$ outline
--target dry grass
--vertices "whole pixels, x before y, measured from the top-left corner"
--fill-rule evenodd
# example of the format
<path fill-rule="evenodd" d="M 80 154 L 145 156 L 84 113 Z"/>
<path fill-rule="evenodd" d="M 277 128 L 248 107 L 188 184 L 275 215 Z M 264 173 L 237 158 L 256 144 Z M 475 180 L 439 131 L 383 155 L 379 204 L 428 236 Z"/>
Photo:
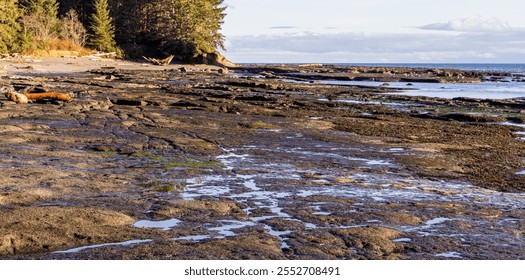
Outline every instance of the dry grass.
<path fill-rule="evenodd" d="M 24 54 L 36 57 L 55 57 L 78 56 L 83 56 L 91 54 L 95 51 L 85 48 L 74 43 L 70 41 L 62 39 L 53 38 L 48 40 L 43 41 L 41 40 L 36 43 L 34 47 L 25 51 Z"/>

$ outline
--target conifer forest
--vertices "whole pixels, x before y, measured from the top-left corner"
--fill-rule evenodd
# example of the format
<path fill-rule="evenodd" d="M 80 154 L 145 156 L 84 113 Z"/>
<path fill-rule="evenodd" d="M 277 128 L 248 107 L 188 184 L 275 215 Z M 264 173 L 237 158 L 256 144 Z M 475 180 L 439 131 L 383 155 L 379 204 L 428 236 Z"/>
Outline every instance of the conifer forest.
<path fill-rule="evenodd" d="M 112 52 L 131 58 L 143 56 L 161 56 L 174 55 L 178 60 L 193 61 L 209 54 L 216 54 L 220 49 L 224 49 L 224 38 L 220 31 L 225 15 L 225 6 L 222 0 L 153 0 L 149 1 L 129 0 L 0 0 L 0 54 L 17 53 L 31 54 L 39 50 L 60 49 L 85 49 L 103 52 Z"/>

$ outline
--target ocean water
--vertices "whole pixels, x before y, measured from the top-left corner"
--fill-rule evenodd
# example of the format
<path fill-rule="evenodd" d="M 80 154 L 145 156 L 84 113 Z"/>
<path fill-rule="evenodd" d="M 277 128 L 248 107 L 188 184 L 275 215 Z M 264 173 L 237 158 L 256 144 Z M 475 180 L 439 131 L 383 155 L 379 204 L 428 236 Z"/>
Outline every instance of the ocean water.
<path fill-rule="evenodd" d="M 471 70 L 480 71 L 496 72 L 517 73 L 517 74 L 524 73 L 525 75 L 525 64 L 488 64 L 474 63 L 470 64 L 462 63 L 455 64 L 447 63 L 431 63 L 427 64 L 419 63 L 354 63 L 342 63 L 338 64 L 333 65 L 350 66 L 366 66 L 389 67 L 396 67 L 419 68 L 426 68 L 449 69 Z"/>
<path fill-rule="evenodd" d="M 444 84 L 426 83 L 414 83 L 410 86 L 405 83 L 389 83 L 390 87 L 405 88 L 410 88 L 410 90 L 403 91 L 402 94 L 414 96 L 424 96 L 446 98 L 453 98 L 462 97 L 486 99 L 502 99 L 525 98 L 525 82 L 515 82 L 509 81 L 507 82 L 486 82 L 466 84 L 460 83 L 448 83 Z M 347 66 L 369 66 L 392 67 L 424 68 L 453 69 L 509 73 L 521 75 L 525 75 L 525 64 L 381 64 L 370 63 L 366 64 L 337 64 Z M 346 85 L 355 85 L 382 86 L 382 82 L 335 81 L 334 81 L 322 81 L 322 83 Z"/>
<path fill-rule="evenodd" d="M 445 98 L 449 98 L 449 99 L 461 97 L 485 99 L 508 99 L 525 98 L 525 82 L 510 82 L 506 83 L 498 82 L 467 83 L 447 83 L 443 84 L 433 83 L 412 83 L 413 85 L 409 86 L 405 83 L 389 82 L 391 88 L 407 88 L 407 90 L 400 92 L 393 92 L 393 94 L 399 94 L 413 96 L 423 96 Z M 348 81 L 333 81 L 321 81 L 322 84 L 347 85 L 381 86 L 382 86 L 383 82 Z"/>

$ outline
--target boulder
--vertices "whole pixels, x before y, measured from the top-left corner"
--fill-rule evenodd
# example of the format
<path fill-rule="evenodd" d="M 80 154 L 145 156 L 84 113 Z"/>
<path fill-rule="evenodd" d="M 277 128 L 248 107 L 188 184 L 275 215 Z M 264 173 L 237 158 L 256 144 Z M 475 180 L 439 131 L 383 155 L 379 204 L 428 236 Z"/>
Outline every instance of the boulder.
<path fill-rule="evenodd" d="M 225 68 L 236 67 L 240 66 L 239 65 L 232 62 L 227 59 L 222 55 L 218 53 L 211 53 L 207 54 L 204 54 L 199 57 L 198 62 L 210 65 L 213 65 Z"/>

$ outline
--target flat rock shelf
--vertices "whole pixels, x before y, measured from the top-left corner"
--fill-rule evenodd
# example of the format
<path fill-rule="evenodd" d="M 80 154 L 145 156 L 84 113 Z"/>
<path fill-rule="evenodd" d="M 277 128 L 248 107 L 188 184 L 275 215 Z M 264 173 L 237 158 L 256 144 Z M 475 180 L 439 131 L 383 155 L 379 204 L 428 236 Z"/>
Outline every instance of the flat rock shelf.
<path fill-rule="evenodd" d="M 18 104 L 0 97 L 0 218 L 0 259 L 388 259 L 525 259 L 525 253 L 525 161 L 524 122 L 525 103 L 522 98 L 506 99 L 442 98 L 404 95 L 405 88 L 367 85 L 326 84 L 322 80 L 363 79 L 397 83 L 401 77 L 423 77 L 416 82 L 480 82 L 486 76 L 499 74 L 454 70 L 411 72 L 407 69 L 363 67 L 309 66 L 246 66 L 226 71 L 200 66 L 150 66 L 106 60 L 103 66 L 87 61 L 84 69 L 68 72 L 10 70 L 11 64 L 4 62 L 7 72 L 1 75 L 0 86 L 10 86 L 19 92 L 63 92 L 73 96 L 72 102 L 53 101 Z M 505 79 L 515 79 L 509 74 L 499 73 Z M 55 60 L 54 65 L 71 62 Z"/>

